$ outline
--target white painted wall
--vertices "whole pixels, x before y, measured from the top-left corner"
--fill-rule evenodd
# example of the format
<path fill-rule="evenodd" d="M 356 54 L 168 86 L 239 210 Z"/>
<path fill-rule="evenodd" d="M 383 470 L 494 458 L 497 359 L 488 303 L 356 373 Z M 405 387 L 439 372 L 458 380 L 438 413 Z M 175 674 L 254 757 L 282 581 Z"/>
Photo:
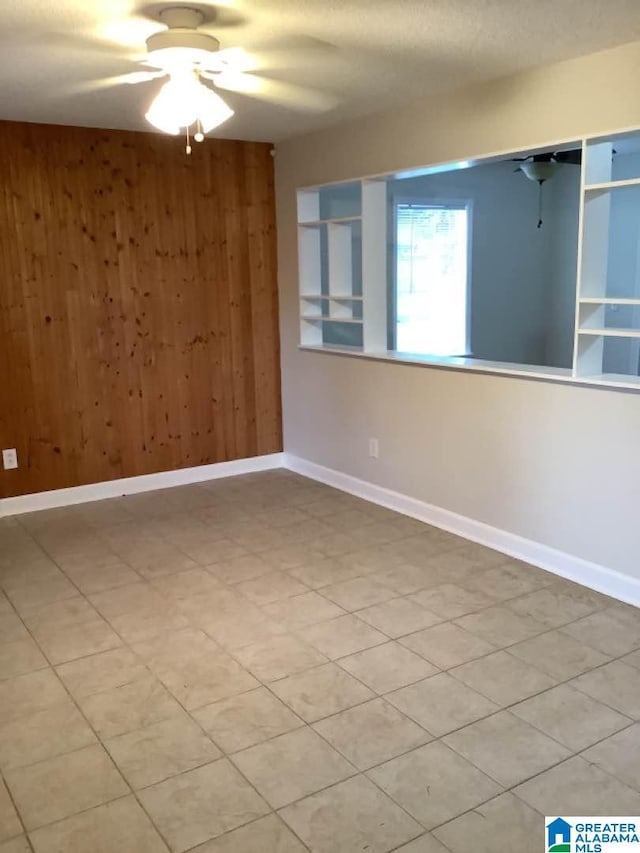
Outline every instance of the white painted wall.
<path fill-rule="evenodd" d="M 636 91 L 640 72 L 640 43 L 544 68 L 382 115 L 362 119 L 280 144 L 276 159 L 285 451 L 387 487 L 580 557 L 640 578 L 640 527 L 636 521 L 640 495 L 640 394 L 401 364 L 298 351 L 298 328 L 295 189 L 299 186 L 532 147 L 578 138 L 583 134 L 640 126 L 640 100 Z M 380 460 L 367 458 L 367 437 L 376 435 L 380 442 Z"/>

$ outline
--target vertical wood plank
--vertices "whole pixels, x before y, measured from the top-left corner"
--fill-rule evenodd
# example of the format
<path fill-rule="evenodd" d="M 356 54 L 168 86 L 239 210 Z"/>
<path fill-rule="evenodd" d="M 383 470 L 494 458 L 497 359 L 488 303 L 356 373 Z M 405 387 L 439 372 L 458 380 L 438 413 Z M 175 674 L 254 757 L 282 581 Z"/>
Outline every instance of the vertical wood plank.
<path fill-rule="evenodd" d="M 269 144 L 208 139 L 187 159 L 176 140 L 161 135 L 0 122 L 0 368 L 0 447 L 17 447 L 20 465 L 16 471 L 0 472 L 0 498 L 278 451 L 282 448 L 273 171 Z"/>

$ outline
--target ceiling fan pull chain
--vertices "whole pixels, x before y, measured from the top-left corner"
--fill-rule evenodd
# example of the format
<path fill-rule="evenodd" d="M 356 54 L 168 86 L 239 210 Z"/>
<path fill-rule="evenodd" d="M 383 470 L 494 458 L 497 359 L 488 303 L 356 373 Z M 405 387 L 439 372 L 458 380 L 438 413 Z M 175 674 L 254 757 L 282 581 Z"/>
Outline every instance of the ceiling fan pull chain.
<path fill-rule="evenodd" d="M 186 145 L 185 152 L 186 150 L 186 155 L 190 155 L 192 151 L 191 145 L 190 143 L 189 126 L 187 126 L 186 129 Z"/>
<path fill-rule="evenodd" d="M 544 181 L 540 180 L 539 183 L 538 213 L 538 221 L 537 228 L 540 229 L 543 223 L 542 217 L 543 199 L 543 185 Z"/>

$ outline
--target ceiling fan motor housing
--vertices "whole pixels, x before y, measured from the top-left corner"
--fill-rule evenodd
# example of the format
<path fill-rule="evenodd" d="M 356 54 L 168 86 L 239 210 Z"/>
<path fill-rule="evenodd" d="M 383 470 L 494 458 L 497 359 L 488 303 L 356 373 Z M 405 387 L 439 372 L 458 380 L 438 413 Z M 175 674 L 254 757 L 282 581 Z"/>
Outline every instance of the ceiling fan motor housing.
<path fill-rule="evenodd" d="M 207 53 L 214 53 L 218 51 L 220 46 L 219 42 L 216 38 L 197 29 L 204 19 L 203 14 L 198 10 L 185 7 L 172 7 L 161 11 L 159 16 L 161 21 L 167 25 L 167 29 L 152 35 L 146 40 L 147 49 L 150 54 L 176 48 Z"/>

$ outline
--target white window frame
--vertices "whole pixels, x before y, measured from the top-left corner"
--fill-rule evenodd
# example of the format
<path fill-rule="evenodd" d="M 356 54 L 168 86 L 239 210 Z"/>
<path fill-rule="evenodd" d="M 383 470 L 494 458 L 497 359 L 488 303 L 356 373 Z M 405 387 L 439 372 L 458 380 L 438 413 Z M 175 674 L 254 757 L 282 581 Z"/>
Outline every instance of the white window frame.
<path fill-rule="evenodd" d="M 393 229 L 392 241 L 393 249 L 392 259 L 393 273 L 391 278 L 392 284 L 389 337 L 392 351 L 398 352 L 397 347 L 397 307 L 398 293 L 397 270 L 397 259 L 398 207 L 404 205 L 465 209 L 467 214 L 467 244 L 466 248 L 467 268 L 465 299 L 465 352 L 453 353 L 445 357 L 472 357 L 471 340 L 472 257 L 473 231 L 473 200 L 467 197 L 415 196 L 403 196 L 393 197 L 393 209 L 392 213 Z M 423 354 L 427 357 L 433 354 Z"/>

